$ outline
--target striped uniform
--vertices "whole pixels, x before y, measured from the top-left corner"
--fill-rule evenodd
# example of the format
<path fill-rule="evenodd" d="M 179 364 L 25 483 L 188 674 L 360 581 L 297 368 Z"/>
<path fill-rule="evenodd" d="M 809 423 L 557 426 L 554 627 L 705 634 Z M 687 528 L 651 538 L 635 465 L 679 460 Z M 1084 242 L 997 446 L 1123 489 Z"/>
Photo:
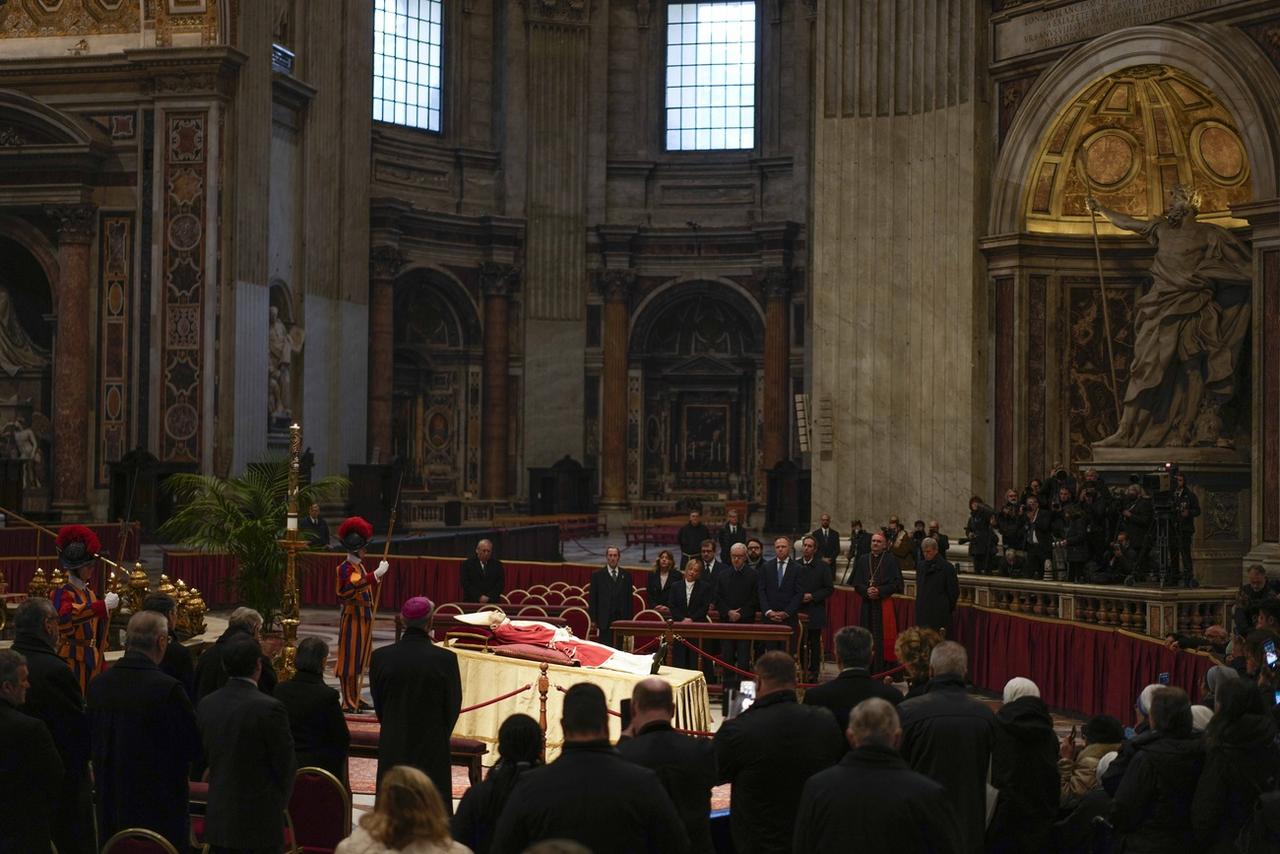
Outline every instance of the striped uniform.
<path fill-rule="evenodd" d="M 89 681 L 104 669 L 103 654 L 109 620 L 105 602 L 89 588 L 80 588 L 69 582 L 52 591 L 51 598 L 58 617 L 59 642 L 58 653 L 68 664 L 79 683 L 82 693 L 86 693 Z"/>
<path fill-rule="evenodd" d="M 341 607 L 335 674 L 338 678 L 344 707 L 359 708 L 363 670 L 367 664 L 372 640 L 373 606 L 378 590 L 374 574 L 360 563 L 347 559 L 336 570 L 336 591 Z"/>

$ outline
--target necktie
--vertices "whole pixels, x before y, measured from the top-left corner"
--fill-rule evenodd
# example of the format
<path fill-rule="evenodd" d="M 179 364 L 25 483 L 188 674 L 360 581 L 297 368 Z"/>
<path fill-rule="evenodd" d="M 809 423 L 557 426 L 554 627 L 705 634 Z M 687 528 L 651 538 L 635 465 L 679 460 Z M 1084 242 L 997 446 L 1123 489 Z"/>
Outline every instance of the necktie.
<path fill-rule="evenodd" d="M 779 588 L 781 587 L 785 573 L 786 566 L 785 561 L 779 563 L 778 578 L 778 584 Z"/>
<path fill-rule="evenodd" d="M 618 577 L 616 569 L 610 568 L 610 576 L 612 581 L 616 582 Z"/>

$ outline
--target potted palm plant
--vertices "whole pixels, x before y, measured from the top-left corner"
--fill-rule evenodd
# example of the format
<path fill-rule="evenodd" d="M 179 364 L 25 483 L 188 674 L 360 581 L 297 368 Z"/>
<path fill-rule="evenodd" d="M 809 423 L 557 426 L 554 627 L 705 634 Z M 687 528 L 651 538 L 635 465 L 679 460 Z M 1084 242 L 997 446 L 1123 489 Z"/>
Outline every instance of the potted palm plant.
<path fill-rule="evenodd" d="M 185 473 L 169 475 L 164 486 L 175 498 L 176 511 L 157 531 L 167 541 L 183 543 L 201 551 L 232 554 L 237 560 L 237 573 L 230 582 L 236 600 L 256 610 L 264 617 L 264 631 L 279 619 L 282 603 L 285 556 L 277 541 L 284 535 L 288 505 L 289 463 L 285 458 L 252 465 L 244 474 L 229 478 Z M 349 485 L 347 478 L 334 476 L 315 480 L 300 488 L 298 501 L 301 508 L 343 493 Z"/>

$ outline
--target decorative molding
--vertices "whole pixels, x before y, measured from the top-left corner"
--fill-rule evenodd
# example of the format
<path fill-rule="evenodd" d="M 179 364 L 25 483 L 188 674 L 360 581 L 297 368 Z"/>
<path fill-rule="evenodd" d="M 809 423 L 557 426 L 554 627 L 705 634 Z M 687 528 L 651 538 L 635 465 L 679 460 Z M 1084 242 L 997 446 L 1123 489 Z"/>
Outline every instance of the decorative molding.
<path fill-rule="evenodd" d="M 381 280 L 393 279 L 400 272 L 407 260 L 397 247 L 384 244 L 373 246 L 370 256 L 370 279 Z"/>
<path fill-rule="evenodd" d="M 636 283 L 636 274 L 634 270 L 627 269 L 623 270 L 607 270 L 598 275 L 599 288 L 606 302 L 612 303 L 626 302 Z"/>
<path fill-rule="evenodd" d="M 46 213 L 56 221 L 59 243 L 88 243 L 92 241 L 96 226 L 96 208 L 91 205 L 61 205 L 46 208 Z"/>
<path fill-rule="evenodd" d="M 163 217 L 155 233 L 161 245 L 160 279 L 162 284 L 161 347 L 160 458 L 167 462 L 200 462 L 202 449 L 204 365 L 203 360 L 203 303 L 207 279 L 205 233 L 208 226 L 208 142 L 211 129 L 208 111 L 172 111 L 164 115 L 163 154 Z"/>
<path fill-rule="evenodd" d="M 102 214 L 99 271 L 99 341 L 96 460 L 95 485 L 101 489 L 109 485 L 110 464 L 119 461 L 130 447 L 129 426 L 131 396 L 129 392 L 130 306 L 133 289 L 133 252 L 134 218 L 128 213 Z"/>
<path fill-rule="evenodd" d="M 762 288 L 766 301 L 789 301 L 792 288 L 792 270 L 785 268 L 767 268 L 762 275 Z"/>
<path fill-rule="evenodd" d="M 11 126 L 0 128 L 0 148 L 7 147 L 19 147 L 28 143 L 25 137 L 15 128 Z"/>
<path fill-rule="evenodd" d="M 486 262 L 481 265 L 479 273 L 480 289 L 484 295 L 503 297 L 508 296 L 516 289 L 519 279 L 519 268 L 513 265 L 494 262 Z"/>
<path fill-rule="evenodd" d="M 998 144 L 1003 145 L 1006 136 L 1018 111 L 1022 104 L 1026 94 L 1037 78 L 1038 74 L 1031 74 L 1011 79 L 1000 81 L 998 85 Z"/>
<path fill-rule="evenodd" d="M 533 23 L 560 25 L 585 26 L 589 24 L 590 8 L 590 0 L 526 0 L 528 22 Z"/>
<path fill-rule="evenodd" d="M 1261 48 L 1275 68 L 1280 72 L 1280 18 L 1272 18 L 1242 27 L 1243 31 Z"/>

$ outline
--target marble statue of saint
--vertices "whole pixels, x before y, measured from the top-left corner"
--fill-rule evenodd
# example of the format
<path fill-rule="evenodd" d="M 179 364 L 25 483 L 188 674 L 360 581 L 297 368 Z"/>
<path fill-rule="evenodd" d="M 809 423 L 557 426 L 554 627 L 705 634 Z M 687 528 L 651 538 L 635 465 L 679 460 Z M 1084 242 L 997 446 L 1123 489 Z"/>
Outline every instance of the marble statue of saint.
<path fill-rule="evenodd" d="M 3 431 L 9 438 L 9 446 L 14 459 L 22 461 L 22 485 L 24 489 L 40 489 L 43 485 L 42 478 L 43 456 L 40 445 L 39 437 L 33 427 L 28 425 L 22 417 L 18 417 L 12 422 L 4 426 Z"/>
<path fill-rule="evenodd" d="M 1091 210 L 1100 211 L 1116 226 L 1142 235 L 1157 248 L 1151 269 L 1152 287 L 1135 302 L 1135 341 L 1120 425 L 1115 433 L 1093 444 L 1097 447 L 1185 447 L 1197 443 L 1230 446 L 1230 439 L 1205 434 L 1204 427 L 1234 395 L 1237 360 L 1250 322 L 1251 250 L 1223 227 L 1197 221 L 1199 193 L 1177 185 L 1168 212 L 1145 222 L 1102 207 L 1092 196 L 1086 200 Z"/>
<path fill-rule="evenodd" d="M 280 317 L 277 306 L 271 306 L 268 337 L 269 349 L 268 383 L 269 403 L 269 414 L 274 417 L 287 418 L 291 416 L 292 399 L 291 382 L 292 356 L 301 352 L 304 340 L 304 330 L 298 325 L 287 326 Z"/>
<path fill-rule="evenodd" d="M 11 377 L 24 370 L 42 371 L 49 363 L 49 354 L 34 343 L 21 324 L 14 309 L 9 290 L 0 284 L 0 368 Z"/>

